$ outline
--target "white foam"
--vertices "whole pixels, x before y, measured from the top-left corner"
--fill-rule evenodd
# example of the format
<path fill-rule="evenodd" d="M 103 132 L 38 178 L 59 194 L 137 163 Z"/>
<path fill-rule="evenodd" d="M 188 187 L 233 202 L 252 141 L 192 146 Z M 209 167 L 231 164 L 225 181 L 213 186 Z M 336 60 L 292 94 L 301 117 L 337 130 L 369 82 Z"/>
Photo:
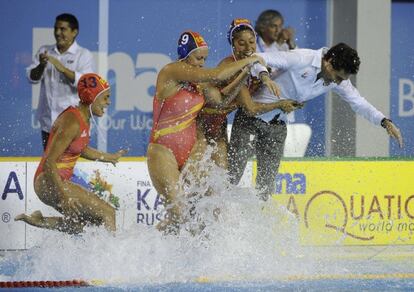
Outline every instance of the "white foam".
<path fill-rule="evenodd" d="M 201 277 L 213 280 L 266 280 L 286 277 L 292 275 L 306 275 L 321 273 L 350 273 L 349 266 L 342 263 L 317 260 L 310 255 L 310 248 L 304 248 L 299 245 L 298 226 L 295 217 L 271 200 L 264 202 L 259 200 L 254 189 L 235 187 L 227 182 L 225 172 L 209 162 L 209 151 L 200 164 L 209 175 L 201 180 L 199 184 L 188 185 L 185 189 L 186 194 L 204 194 L 210 188 L 210 196 L 197 196 L 196 215 L 187 222 L 178 236 L 169 235 L 165 236 L 151 226 L 138 225 L 132 229 L 119 231 L 114 235 L 107 232 L 102 228 L 88 228 L 82 236 L 71 236 L 56 232 L 49 232 L 40 245 L 22 253 L 6 253 L 4 261 L 12 261 L 18 266 L 15 273 L 6 280 L 35 280 L 100 279 L 109 284 L 119 283 L 130 284 L 181 282 L 193 281 Z M 201 221 L 206 227 L 196 235 L 191 235 L 200 225 Z M 194 181 L 193 174 L 188 173 L 184 176 L 186 181 Z"/>

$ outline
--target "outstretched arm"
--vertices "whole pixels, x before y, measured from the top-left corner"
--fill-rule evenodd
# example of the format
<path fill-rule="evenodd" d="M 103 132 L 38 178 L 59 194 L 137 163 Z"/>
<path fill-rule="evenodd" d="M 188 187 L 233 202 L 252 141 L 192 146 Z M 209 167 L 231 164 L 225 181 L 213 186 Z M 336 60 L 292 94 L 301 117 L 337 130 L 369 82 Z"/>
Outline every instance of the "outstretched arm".
<path fill-rule="evenodd" d="M 262 103 L 254 102 L 251 98 L 251 96 L 249 91 L 245 86 L 240 92 L 238 100 L 241 105 L 245 111 L 248 115 L 253 116 L 271 111 L 275 109 L 281 109 L 283 112 L 288 113 L 303 107 L 303 103 L 298 102 L 293 100 L 286 99 L 271 103 Z"/>
<path fill-rule="evenodd" d="M 230 83 L 220 90 L 216 87 L 209 85 L 203 88 L 203 93 L 206 98 L 208 103 L 215 108 L 220 109 L 226 108 L 237 96 L 246 80 L 249 75 L 249 71 L 248 68 L 244 68 L 240 74 Z"/>
<path fill-rule="evenodd" d="M 274 95 L 280 98 L 281 93 L 280 90 L 279 86 L 271 79 L 269 74 L 266 70 L 266 72 L 262 72 L 259 74 L 259 78 L 260 80 L 269 90 Z"/>
<path fill-rule="evenodd" d="M 390 136 L 398 141 L 400 147 L 403 148 L 403 139 L 399 129 L 393 124 L 391 120 L 385 118 L 384 114 L 377 109 L 363 97 L 360 94 L 358 90 L 354 87 L 349 79 L 343 81 L 337 86 L 333 87 L 333 91 L 339 94 L 351 107 L 353 111 L 362 116 L 372 123 L 374 124 L 383 126 L 387 131 Z"/>
<path fill-rule="evenodd" d="M 90 160 L 103 162 L 107 162 L 111 163 L 115 166 L 119 159 L 121 157 L 129 151 L 124 149 L 118 151 L 114 153 L 108 153 L 100 151 L 91 147 L 87 146 L 83 151 L 81 154 L 81 157 Z"/>
<path fill-rule="evenodd" d="M 399 129 L 390 119 L 384 118 L 381 122 L 381 126 L 385 128 L 387 132 L 392 138 L 396 139 L 401 149 L 402 147 L 403 149 L 403 138 L 401 133 Z"/>
<path fill-rule="evenodd" d="M 221 65 L 215 68 L 201 68 L 190 65 L 184 62 L 178 62 L 172 63 L 164 67 L 161 71 L 159 75 L 159 79 L 157 83 L 180 82 L 193 82 L 197 83 L 202 82 L 215 82 L 224 81 L 235 75 L 238 72 L 248 65 L 257 62 L 262 62 L 261 56 L 252 56 L 239 61 Z"/>

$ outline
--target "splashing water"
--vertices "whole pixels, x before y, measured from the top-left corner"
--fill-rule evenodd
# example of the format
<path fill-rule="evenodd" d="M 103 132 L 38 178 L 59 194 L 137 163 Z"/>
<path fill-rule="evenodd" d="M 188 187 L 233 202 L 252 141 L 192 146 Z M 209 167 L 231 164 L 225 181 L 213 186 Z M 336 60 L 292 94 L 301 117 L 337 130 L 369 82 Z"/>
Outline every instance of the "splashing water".
<path fill-rule="evenodd" d="M 348 273 L 348 268 L 338 263 L 327 264 L 316 260 L 309 255 L 309 248 L 304 248 L 299 245 L 298 225 L 295 218 L 285 209 L 272 201 L 264 202 L 259 200 L 254 189 L 236 187 L 227 183 L 225 171 L 214 165 L 209 158 L 211 151 L 207 151 L 206 156 L 196 165 L 209 175 L 201 178 L 198 183 L 187 184 L 183 192 L 194 195 L 186 202 L 194 207 L 193 214 L 181 229 L 179 235 L 163 235 L 153 227 L 140 225 L 128 230 L 118 230 L 115 235 L 107 232 L 102 228 L 89 228 L 80 236 L 71 236 L 57 232 L 49 232 L 40 245 L 27 251 L 18 253 L 7 253 L 2 262 L 15 264 L 16 272 L 5 279 L 10 281 L 51 279 L 55 280 L 78 279 L 101 279 L 108 283 L 143 284 L 193 281 L 202 278 L 222 281 L 237 280 L 260 281 L 301 274 L 311 274 L 327 272 Z M 194 173 L 184 171 L 183 181 L 195 181 Z"/>

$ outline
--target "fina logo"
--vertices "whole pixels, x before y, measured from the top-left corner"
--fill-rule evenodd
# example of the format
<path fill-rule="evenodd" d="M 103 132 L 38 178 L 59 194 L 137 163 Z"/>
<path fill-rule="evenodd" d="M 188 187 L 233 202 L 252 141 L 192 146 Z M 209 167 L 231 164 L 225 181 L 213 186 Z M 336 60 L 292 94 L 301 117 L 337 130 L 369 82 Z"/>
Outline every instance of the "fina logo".
<path fill-rule="evenodd" d="M 137 215 L 137 223 L 147 225 L 156 225 L 162 220 L 163 214 L 164 202 L 162 198 L 155 190 L 151 185 L 151 181 L 137 181 L 137 208 L 138 212 Z"/>
<path fill-rule="evenodd" d="M 172 61 L 167 55 L 156 53 L 145 53 L 137 54 L 135 66 L 132 59 L 128 54 L 121 52 L 111 54 L 108 58 L 108 71 L 114 71 L 116 76 L 115 80 L 116 86 L 116 98 L 115 107 L 116 111 L 125 111 L 137 109 L 143 112 L 152 112 L 153 92 L 150 92 L 151 89 L 155 89 L 156 77 L 164 65 Z"/>
<path fill-rule="evenodd" d="M 276 176 L 276 194 L 305 194 L 306 192 L 306 178 L 305 174 L 301 173 L 296 173 L 292 174 L 288 173 L 278 173 Z M 283 185 L 285 185 L 285 190 L 283 190 Z M 285 182 L 285 184 L 282 183 Z"/>

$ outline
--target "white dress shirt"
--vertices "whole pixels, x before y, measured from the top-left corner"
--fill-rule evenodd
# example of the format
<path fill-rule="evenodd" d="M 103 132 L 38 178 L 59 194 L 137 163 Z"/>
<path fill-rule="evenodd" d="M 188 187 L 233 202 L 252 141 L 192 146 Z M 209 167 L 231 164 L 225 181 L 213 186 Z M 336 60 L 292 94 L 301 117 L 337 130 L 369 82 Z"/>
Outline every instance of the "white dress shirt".
<path fill-rule="evenodd" d="M 304 49 L 297 49 L 286 52 L 258 53 L 270 67 L 271 66 L 281 71 L 273 80 L 279 85 L 281 92 L 281 98 L 296 100 L 300 102 L 305 102 L 332 90 L 341 96 L 351 107 L 353 111 L 361 115 L 373 124 L 380 125 L 381 121 L 385 116 L 367 101 L 352 84 L 349 79 L 342 81 L 339 85 L 333 82 L 326 86 L 323 83 L 323 79 L 316 80 L 319 72 L 321 72 L 321 64 L 323 55 L 327 52 L 328 48 L 322 48 L 318 50 Z M 252 97 L 255 102 L 268 103 L 274 102 L 279 99 L 269 91 L 265 86 L 258 91 Z M 257 116 L 267 122 L 273 119 L 276 114 L 280 114 L 280 119 L 286 120 L 286 115 L 281 110 L 277 109 L 276 110 Z"/>
<path fill-rule="evenodd" d="M 257 41 L 256 52 L 261 53 L 268 53 L 275 52 L 284 51 L 286 52 L 290 50 L 289 47 L 287 43 L 282 43 L 280 46 L 275 40 L 270 46 L 265 43 L 263 39 L 259 36 L 257 36 Z M 278 68 L 272 68 L 270 65 L 270 77 L 274 80 L 280 72 L 276 69 Z M 292 113 L 287 114 L 285 118 L 289 123 L 291 123 L 295 122 L 295 112 L 290 112 Z"/>
<path fill-rule="evenodd" d="M 37 112 L 37 118 L 40 123 L 41 129 L 46 132 L 50 132 L 53 123 L 59 114 L 69 106 L 75 106 L 80 102 L 77 93 L 77 83 L 82 74 L 95 72 L 95 64 L 92 53 L 88 50 L 78 45 L 75 41 L 65 53 L 61 54 L 55 45 L 46 45 L 41 47 L 33 58 L 33 63 L 26 69 L 27 77 L 31 83 L 37 83 L 41 82 L 39 101 Z M 56 58 L 68 69 L 75 72 L 75 81 L 72 83 L 50 63 L 47 64 L 40 79 L 36 81 L 30 78 L 30 71 L 39 65 L 39 55 L 47 50 L 47 54 Z"/>
<path fill-rule="evenodd" d="M 261 53 L 266 52 L 289 51 L 289 47 L 287 43 L 284 43 L 280 45 L 275 41 L 269 46 L 266 44 L 260 36 L 257 36 L 257 42 L 256 51 Z"/>

